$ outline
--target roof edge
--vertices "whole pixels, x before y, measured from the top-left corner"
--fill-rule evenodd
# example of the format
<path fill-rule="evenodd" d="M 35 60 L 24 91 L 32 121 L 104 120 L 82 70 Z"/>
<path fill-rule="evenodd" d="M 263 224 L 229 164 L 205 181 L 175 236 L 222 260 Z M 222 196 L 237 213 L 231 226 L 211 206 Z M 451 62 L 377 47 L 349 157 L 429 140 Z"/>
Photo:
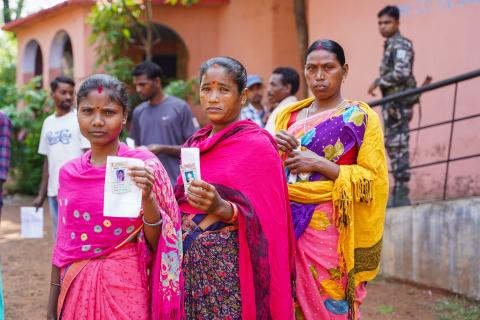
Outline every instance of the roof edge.
<path fill-rule="evenodd" d="M 1 29 L 5 31 L 14 32 L 18 28 L 23 25 L 30 23 L 47 14 L 51 14 L 60 9 L 63 9 L 69 6 L 74 5 L 92 5 L 97 2 L 94 0 L 67 0 L 63 2 L 49 8 L 41 10 L 37 12 L 22 18 L 15 20 L 3 25 Z M 230 0 L 200 0 L 198 5 L 210 6 L 214 6 L 228 4 L 230 3 Z M 152 3 L 158 5 L 166 5 L 164 0 L 152 0 Z"/>
<path fill-rule="evenodd" d="M 30 23 L 47 14 L 51 14 L 59 10 L 59 9 L 63 9 L 69 6 L 76 5 L 91 5 L 95 4 L 95 0 L 67 0 L 49 8 L 41 10 L 25 17 L 20 18 L 3 25 L 1 28 L 2 30 L 7 31 L 13 32 L 19 27 L 25 24 Z"/>

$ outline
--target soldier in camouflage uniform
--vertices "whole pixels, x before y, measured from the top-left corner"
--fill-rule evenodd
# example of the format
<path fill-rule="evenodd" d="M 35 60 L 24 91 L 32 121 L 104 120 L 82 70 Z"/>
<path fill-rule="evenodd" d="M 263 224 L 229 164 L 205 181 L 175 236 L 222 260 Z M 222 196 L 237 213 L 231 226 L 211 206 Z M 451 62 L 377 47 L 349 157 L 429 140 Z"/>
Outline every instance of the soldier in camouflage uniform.
<path fill-rule="evenodd" d="M 384 52 L 380 68 L 380 77 L 373 82 L 368 91 L 371 95 L 375 96 L 374 90 L 379 87 L 384 97 L 416 87 L 416 81 L 412 73 L 413 68 L 414 54 L 412 42 L 399 33 L 399 9 L 395 6 L 387 6 L 379 12 L 378 16 L 380 33 L 385 37 Z M 410 179 L 409 164 L 409 122 L 412 117 L 414 104 L 418 103 L 418 95 L 386 103 L 382 107 L 382 112 L 385 130 L 385 146 L 391 161 L 391 169 L 395 181 L 393 193 L 390 204 L 396 206 L 410 204 L 408 183 Z"/>

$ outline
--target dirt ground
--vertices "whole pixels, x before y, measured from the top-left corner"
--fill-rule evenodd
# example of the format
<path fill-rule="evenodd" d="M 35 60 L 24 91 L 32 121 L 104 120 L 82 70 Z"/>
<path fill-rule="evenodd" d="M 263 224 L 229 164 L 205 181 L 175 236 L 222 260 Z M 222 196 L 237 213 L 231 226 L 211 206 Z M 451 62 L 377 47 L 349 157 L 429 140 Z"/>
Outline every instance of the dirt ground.
<path fill-rule="evenodd" d="M 50 219 L 47 210 L 45 216 L 45 234 L 43 239 L 21 239 L 19 234 L 20 228 L 20 205 L 30 205 L 32 198 L 15 196 L 5 199 L 0 230 L 0 255 L 3 276 L 6 319 L 18 320 L 45 319 L 49 286 L 50 260 L 52 243 Z M 432 320 L 475 320 L 480 319 L 480 304 L 460 299 L 450 294 L 388 279 L 381 278 L 368 284 L 368 295 L 361 309 L 362 315 L 362 320 L 407 320 L 411 319 Z"/>

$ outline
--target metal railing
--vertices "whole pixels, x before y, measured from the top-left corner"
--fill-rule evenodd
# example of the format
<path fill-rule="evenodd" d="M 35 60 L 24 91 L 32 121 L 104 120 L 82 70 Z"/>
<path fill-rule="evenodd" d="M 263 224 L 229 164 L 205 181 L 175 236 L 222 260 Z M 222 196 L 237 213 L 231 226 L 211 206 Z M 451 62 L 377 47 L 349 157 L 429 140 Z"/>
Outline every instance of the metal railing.
<path fill-rule="evenodd" d="M 447 86 L 454 85 L 454 92 L 452 113 L 450 120 L 442 121 L 431 124 L 409 129 L 408 132 L 417 132 L 417 134 L 423 130 L 450 124 L 450 128 L 447 152 L 447 158 L 444 160 L 435 161 L 412 166 L 410 166 L 404 170 L 410 171 L 414 169 L 429 167 L 440 164 L 446 164 L 442 198 L 444 201 L 447 197 L 448 180 L 450 167 L 450 162 L 465 160 L 480 157 L 480 153 L 477 153 L 466 156 L 458 157 L 452 157 L 451 153 L 454 128 L 455 123 L 480 117 L 480 113 L 462 117 L 455 118 L 457 106 L 457 101 L 458 83 L 480 77 L 480 69 L 467 73 L 423 86 L 418 88 L 406 90 L 380 99 L 369 102 L 370 107 L 375 107 L 380 106 L 386 103 L 402 99 L 413 95 L 422 94 L 426 92 L 442 88 Z"/>

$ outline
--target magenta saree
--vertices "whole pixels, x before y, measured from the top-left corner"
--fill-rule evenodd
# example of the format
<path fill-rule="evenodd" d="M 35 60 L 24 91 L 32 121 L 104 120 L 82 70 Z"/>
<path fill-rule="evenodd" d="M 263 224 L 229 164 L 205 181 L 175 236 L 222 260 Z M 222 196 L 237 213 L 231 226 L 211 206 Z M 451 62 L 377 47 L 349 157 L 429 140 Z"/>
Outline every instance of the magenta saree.
<path fill-rule="evenodd" d="M 186 304 L 187 314 L 195 307 L 199 313 L 190 313 L 193 317 L 208 319 L 293 319 L 292 287 L 291 282 L 293 274 L 294 240 L 288 201 L 288 194 L 281 160 L 278 155 L 276 144 L 270 135 L 251 121 L 237 121 L 210 137 L 212 126 L 207 126 L 199 131 L 186 142 L 186 146 L 200 148 L 201 174 L 203 180 L 214 185 L 222 198 L 236 204 L 239 208 L 238 229 L 234 226 L 223 227 L 217 234 L 202 238 L 190 239 L 190 232 L 184 242 L 186 248 L 185 259 L 195 259 L 192 268 L 184 269 L 186 281 L 192 290 L 186 293 L 191 304 Z M 179 179 L 176 195 L 183 214 L 200 217 L 205 214 L 191 207 L 186 200 L 181 179 Z M 233 287 L 237 286 L 240 298 L 235 300 L 236 305 L 232 306 L 229 301 Z M 229 283 L 213 283 L 216 277 L 226 279 Z M 210 299 L 217 302 L 210 308 Z"/>
<path fill-rule="evenodd" d="M 60 171 L 60 185 L 58 197 L 59 209 L 59 225 L 57 239 L 53 254 L 53 264 L 62 270 L 62 288 L 59 299 L 57 315 L 63 319 L 180 319 L 182 315 L 182 279 L 181 268 L 182 254 L 180 220 L 178 208 L 168 176 L 156 156 L 146 150 L 130 148 L 121 143 L 117 156 L 139 158 L 153 170 L 156 181 L 153 192 L 160 209 L 163 220 L 162 230 L 155 254 L 151 253 L 143 237 L 141 211 L 139 218 L 116 218 L 103 216 L 103 198 L 105 167 L 93 167 L 90 163 L 91 151 L 87 152 L 81 157 L 66 164 Z M 79 306 L 86 310 L 81 312 Z"/>

